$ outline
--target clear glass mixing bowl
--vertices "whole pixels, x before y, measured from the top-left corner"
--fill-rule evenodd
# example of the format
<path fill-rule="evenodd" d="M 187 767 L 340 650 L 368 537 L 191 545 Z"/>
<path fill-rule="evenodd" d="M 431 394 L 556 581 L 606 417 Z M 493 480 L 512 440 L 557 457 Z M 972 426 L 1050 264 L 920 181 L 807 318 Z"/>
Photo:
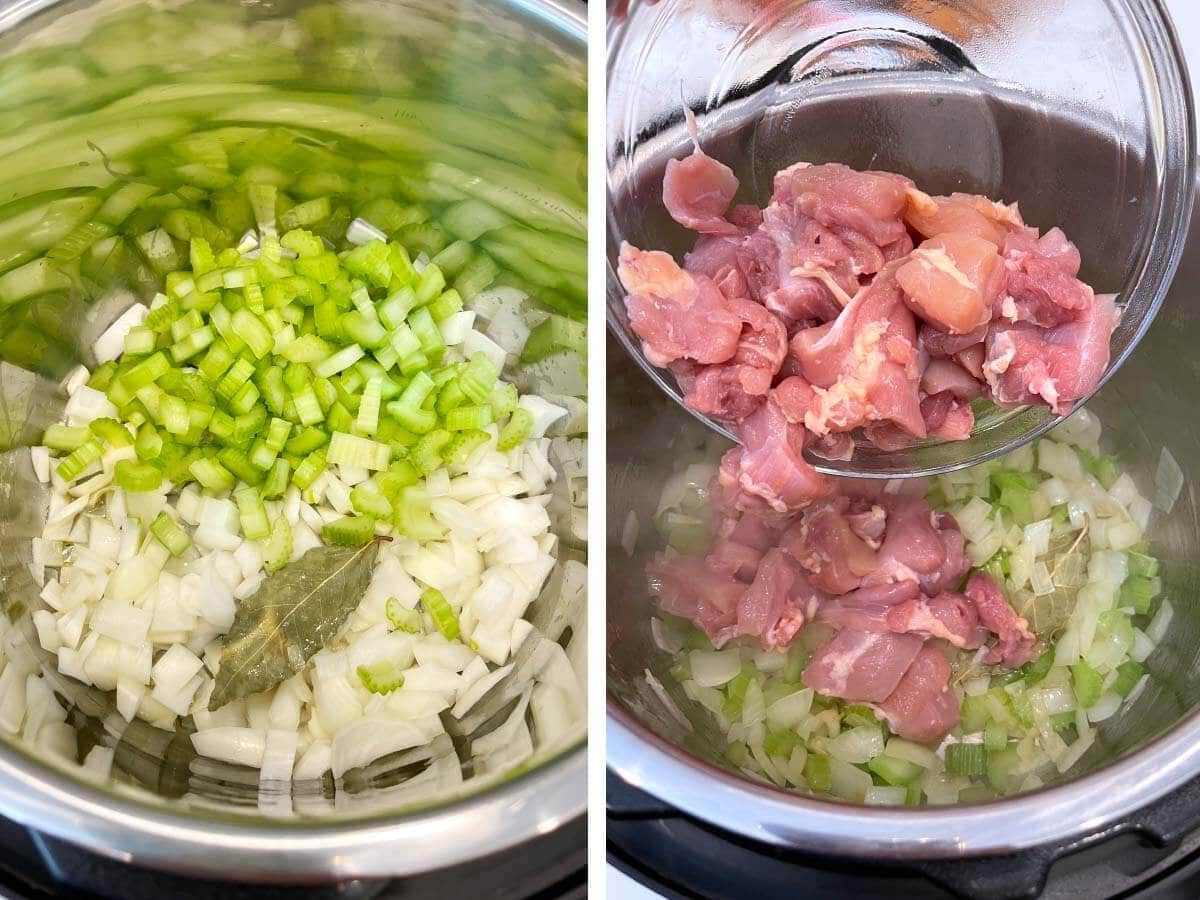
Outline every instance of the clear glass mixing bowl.
<path fill-rule="evenodd" d="M 647 366 L 626 317 L 614 263 L 621 241 L 682 256 L 696 238 L 669 218 L 660 199 L 665 162 L 691 152 L 683 107 L 695 111 L 704 150 L 733 168 L 742 184 L 735 202 L 766 204 L 774 172 L 801 159 L 905 173 L 931 194 L 968 191 L 1019 203 L 1026 221 L 1043 229 L 1059 225 L 1082 251 L 1082 277 L 1100 292 L 1116 292 L 1123 309 L 1105 379 L 1123 363 L 1153 319 L 1175 271 L 1186 235 L 1195 171 L 1195 124 L 1184 63 L 1166 14 L 1158 0 L 1055 0 L 1034 4 L 1013 0 L 679 0 L 658 4 L 638 0 L 613 15 L 609 31 L 607 96 L 608 316 L 611 329 L 657 384 L 679 401 L 681 393 L 670 373 Z M 1059 420 L 1043 408 L 1004 410 L 990 407 L 967 442 L 921 444 L 906 452 L 884 452 L 862 445 L 848 462 L 812 459 L 821 471 L 888 477 L 944 471 L 989 459 L 1041 434 Z"/>
<path fill-rule="evenodd" d="M 202 205 L 232 233 L 240 218 L 237 181 L 222 172 L 223 151 L 235 176 L 248 164 L 263 166 L 293 200 L 333 193 L 333 216 L 321 228 L 345 227 L 364 196 L 393 196 L 441 215 L 448 205 L 476 195 L 534 229 L 552 231 L 576 264 L 548 270 L 489 236 L 476 243 L 497 263 L 498 280 L 523 287 L 548 304 L 582 315 L 583 279 L 569 277 L 585 260 L 586 32 L 582 7 L 571 0 L 439 3 L 405 0 L 156 3 L 35 1 L 0 3 L 0 440 L 0 654 L 15 671 L 44 672 L 77 735 L 76 746 L 50 753 L 33 724 L 0 739 L 0 814 L 121 859 L 232 878 L 285 880 L 309 877 L 387 875 L 441 868 L 548 832 L 582 814 L 585 800 L 582 714 L 572 739 L 528 758 L 519 772 L 491 773 L 448 791 L 422 789 L 431 753 L 390 756 L 341 777 L 260 786 L 258 770 L 198 757 L 185 730 L 165 731 L 118 715 L 112 695 L 56 673 L 53 655 L 42 651 L 29 616 L 43 605 L 30 564 L 30 538 L 41 534 L 47 491 L 34 479 L 27 447 L 63 412 L 58 382 L 77 363 L 93 364 L 93 341 L 134 299 L 148 299 L 159 283 L 136 248 L 136 233 L 155 227 L 171 204 Z M 116 240 L 92 233 L 104 252 L 66 253 L 62 240 L 89 219 L 118 182 L 156 182 L 145 205 L 118 226 Z M 557 640 L 582 654 L 582 596 L 567 610 L 541 600 L 530 610 Z M 96 780 L 75 766 L 96 745 L 115 751 L 111 778 Z M 562 557 L 586 558 L 581 532 L 560 520 Z M 451 760 L 473 736 L 461 733 L 443 742 L 431 756 Z M 56 261 L 39 269 L 48 249 Z"/>

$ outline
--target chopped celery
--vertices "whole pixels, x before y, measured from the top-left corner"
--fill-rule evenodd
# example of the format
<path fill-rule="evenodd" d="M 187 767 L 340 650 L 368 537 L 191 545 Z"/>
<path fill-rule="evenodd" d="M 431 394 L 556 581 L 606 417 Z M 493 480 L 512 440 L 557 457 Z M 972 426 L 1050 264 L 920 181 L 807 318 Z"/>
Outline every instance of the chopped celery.
<path fill-rule="evenodd" d="M 1010 782 L 1022 766 L 1021 759 L 1014 747 L 996 751 L 987 752 L 986 773 L 988 781 L 995 790 L 1003 794 L 1012 789 Z"/>
<path fill-rule="evenodd" d="M 459 385 L 468 399 L 475 403 L 484 403 L 495 386 L 499 374 L 493 363 L 481 353 L 477 353 L 468 362 L 467 367 L 459 374 Z"/>
<path fill-rule="evenodd" d="M 350 466 L 376 471 L 387 468 L 390 457 L 390 447 L 376 441 L 338 431 L 331 436 L 327 459 L 330 464 Z"/>
<path fill-rule="evenodd" d="M 270 352 L 275 344 L 271 333 L 261 320 L 246 308 L 242 308 L 233 313 L 232 320 L 233 327 L 258 359 L 262 358 Z"/>
<path fill-rule="evenodd" d="M 924 770 L 914 762 L 890 756 L 886 754 L 881 754 L 869 760 L 867 764 L 868 769 L 888 785 L 899 786 L 908 785 L 920 776 Z"/>
<path fill-rule="evenodd" d="M 451 607 L 442 592 L 434 588 L 428 588 L 421 594 L 421 602 L 426 611 L 430 614 L 437 629 L 448 640 L 453 641 L 459 637 L 460 629 L 458 617 Z"/>
<path fill-rule="evenodd" d="M 1119 599 L 1119 605 L 1123 607 L 1132 607 L 1135 613 L 1142 615 L 1148 613 L 1154 599 L 1161 590 L 1161 581 L 1156 577 L 1147 577 L 1130 574 L 1121 585 Z"/>
<path fill-rule="evenodd" d="M 92 438 L 87 440 L 72 451 L 59 462 L 56 470 L 59 476 L 67 481 L 72 481 L 94 464 L 98 463 L 103 453 L 103 448 L 98 440 Z"/>
<path fill-rule="evenodd" d="M 436 267 L 444 285 L 446 276 L 453 277 L 470 261 L 472 254 L 471 246 L 467 241 L 459 240 L 448 245 L 432 258 L 430 267 Z"/>
<path fill-rule="evenodd" d="M 396 690 L 403 686 L 404 678 L 396 664 L 390 661 L 381 661 L 366 665 L 357 666 L 356 672 L 361 682 L 368 691 L 378 694 L 386 694 Z"/>
<path fill-rule="evenodd" d="M 1114 691 L 1122 697 L 1127 697 L 1144 675 L 1145 670 L 1142 664 L 1133 660 L 1128 660 L 1117 667 L 1117 677 L 1112 687 Z"/>
<path fill-rule="evenodd" d="M 1014 484 L 1007 484 L 1001 488 L 998 503 L 1010 512 L 1015 523 L 1022 526 L 1030 524 L 1034 521 L 1033 505 L 1032 501 L 1033 491 Z"/>
<path fill-rule="evenodd" d="M 266 447 L 276 452 L 283 450 L 291 433 L 292 423 L 280 418 L 272 418 L 269 423 L 267 433 L 264 442 Z"/>
<path fill-rule="evenodd" d="M 465 466 L 479 447 L 487 444 L 490 438 L 486 431 L 462 431 L 454 434 L 450 442 L 446 444 L 442 452 L 442 458 L 447 466 Z"/>
<path fill-rule="evenodd" d="M 316 363 L 313 368 L 314 375 L 327 378 L 349 367 L 366 355 L 364 350 L 358 344 L 351 344 L 331 354 L 326 358 Z"/>
<path fill-rule="evenodd" d="M 156 343 L 156 335 L 152 330 L 144 326 L 138 326 L 131 329 L 126 335 L 123 342 L 123 353 L 131 356 L 148 354 L 154 351 Z"/>
<path fill-rule="evenodd" d="M 235 447 L 225 447 L 218 452 L 217 456 L 218 462 L 240 480 L 250 485 L 260 485 L 264 477 L 263 472 L 252 464 L 246 454 Z"/>
<path fill-rule="evenodd" d="M 492 409 L 495 419 L 509 418 L 517 408 L 518 394 L 516 386 L 507 382 L 496 387 L 492 392 L 487 403 Z"/>
<path fill-rule="evenodd" d="M 416 290 L 417 306 L 425 306 L 441 293 L 445 285 L 444 275 L 440 267 L 432 261 L 422 272 Z"/>
<path fill-rule="evenodd" d="M 445 344 L 440 332 L 428 308 L 423 307 L 415 310 L 408 317 L 407 323 L 412 333 L 417 339 L 421 347 L 421 353 L 429 360 L 435 362 L 440 360 L 445 350 Z"/>
<path fill-rule="evenodd" d="M 953 775 L 983 775 L 987 769 L 987 752 L 983 744 L 952 743 L 945 748 L 945 763 L 947 772 Z"/>
<path fill-rule="evenodd" d="M 284 447 L 287 452 L 300 455 L 306 455 L 326 445 L 330 439 L 328 433 L 322 429 L 314 427 L 309 427 L 301 430 L 288 440 Z"/>
<path fill-rule="evenodd" d="M 512 449 L 519 446 L 527 440 L 532 429 L 533 421 L 533 416 L 528 410 L 518 407 L 513 413 L 509 421 L 500 432 L 497 444 L 497 449 L 502 451 Z"/>
<path fill-rule="evenodd" d="M 394 630 L 410 633 L 421 633 L 421 614 L 417 610 L 405 608 L 396 597 L 389 597 L 385 607 L 387 617 Z"/>
<path fill-rule="evenodd" d="M 1004 749 L 1008 743 L 1008 729 L 1000 722 L 993 721 L 988 723 L 984 730 L 984 747 L 989 751 L 995 751 Z"/>
<path fill-rule="evenodd" d="M 296 417 L 301 425 L 313 426 L 323 421 L 325 417 L 316 394 L 312 386 L 306 384 L 300 389 L 293 391 L 292 398 L 295 407 Z"/>
<path fill-rule="evenodd" d="M 243 445 L 254 439 L 262 430 L 266 424 L 268 418 L 265 408 L 256 405 L 247 412 L 237 415 L 234 421 L 232 439 L 235 444 Z"/>
<path fill-rule="evenodd" d="M 328 342 L 316 335 L 305 335 L 291 342 L 280 354 L 288 362 L 311 364 L 319 362 L 332 355 L 334 351 Z"/>
<path fill-rule="evenodd" d="M 83 426 L 75 427 L 59 424 L 54 424 L 47 427 L 43 435 L 42 443 L 52 450 L 64 452 L 74 451 L 88 441 L 91 434 L 88 428 Z"/>
<path fill-rule="evenodd" d="M 463 300 L 458 291 L 452 288 L 443 293 L 428 305 L 429 312 L 435 322 L 443 322 L 451 316 L 461 311 L 463 307 Z"/>
<path fill-rule="evenodd" d="M 574 352 L 582 355 L 586 355 L 586 325 L 556 314 L 551 314 L 548 318 L 532 329 L 521 352 L 520 361 L 524 364 L 534 363 L 560 352 Z"/>
<path fill-rule="evenodd" d="M 381 241 L 376 240 L 359 246 L 350 251 L 341 262 L 352 275 L 362 278 L 376 287 L 382 288 L 387 287 L 392 277 L 392 269 L 390 263 L 390 251 L 388 245 Z"/>
<path fill-rule="evenodd" d="M 210 384 L 217 383 L 234 363 L 236 358 L 224 341 L 218 341 L 210 345 L 206 353 L 197 364 L 197 368 L 201 376 Z"/>
<path fill-rule="evenodd" d="M 810 753 L 806 759 L 803 770 L 804 777 L 810 789 L 816 793 L 829 793 L 832 787 L 831 770 L 829 757 L 818 753 Z"/>
<path fill-rule="evenodd" d="M 114 480 L 119 487 L 130 492 L 148 492 L 156 490 L 160 487 L 162 480 L 162 473 L 157 467 L 144 463 L 138 463 L 128 459 L 122 459 L 117 462 L 114 469 Z"/>
<path fill-rule="evenodd" d="M 263 499 L 275 499 L 283 496 L 288 484 L 291 468 L 286 459 L 277 459 L 273 462 L 261 489 Z"/>
<path fill-rule="evenodd" d="M 1040 656 L 1021 667 L 1020 671 L 1028 687 L 1032 686 L 1043 680 L 1053 666 L 1055 657 L 1055 648 L 1050 645 Z"/>
<path fill-rule="evenodd" d="M 769 731 L 763 738 L 763 748 L 767 755 L 773 757 L 788 759 L 800 740 L 798 733 L 793 730 L 783 731 Z"/>
<path fill-rule="evenodd" d="M 191 545 L 191 539 L 166 512 L 161 512 L 151 524 L 150 530 L 156 539 L 165 546 L 172 555 L 178 557 Z"/>
<path fill-rule="evenodd" d="M 204 487 L 213 491 L 222 492 L 231 490 L 235 484 L 234 476 L 227 469 L 214 459 L 200 458 L 190 464 L 189 469 L 194 478 Z"/>
<path fill-rule="evenodd" d="M 290 559 L 293 549 L 293 532 L 290 524 L 285 517 L 280 516 L 272 523 L 270 536 L 263 548 L 264 566 L 268 572 L 276 571 L 283 567 Z"/>
<path fill-rule="evenodd" d="M 1114 456 L 1102 454 L 1096 455 L 1082 448 L 1076 448 L 1079 456 L 1086 469 L 1094 476 L 1106 490 L 1110 489 L 1117 480 L 1119 473 L 1119 467 Z"/>
<path fill-rule="evenodd" d="M 242 532 L 248 538 L 254 540 L 260 540 L 268 538 L 271 533 L 271 527 L 263 501 L 257 489 L 252 486 L 235 491 L 234 496 L 238 509 Z"/>
<path fill-rule="evenodd" d="M 386 497 L 379 493 L 370 489 L 367 485 L 361 484 L 356 486 L 351 490 L 350 499 L 355 511 L 363 515 L 383 519 L 389 519 L 393 512 L 391 504 Z"/>
<path fill-rule="evenodd" d="M 1103 678 L 1086 660 L 1081 659 L 1071 667 L 1072 683 L 1077 701 L 1082 708 L 1087 709 L 1094 705 L 1100 696 Z"/>
<path fill-rule="evenodd" d="M 349 546 L 363 546 L 375 537 L 375 517 L 360 514 L 359 516 L 345 516 L 331 522 L 326 523 L 322 531 L 322 536 L 328 543 Z"/>
<path fill-rule="evenodd" d="M 462 406 L 453 409 L 446 413 L 444 425 L 447 430 L 452 431 L 480 430 L 492 423 L 492 409 L 484 403 L 480 405 Z"/>
<path fill-rule="evenodd" d="M 985 697 L 981 695 L 969 695 L 964 697 L 961 706 L 961 717 L 963 730 L 969 733 L 982 730 L 990 719 L 991 713 L 987 705 Z"/>
<path fill-rule="evenodd" d="M 161 399 L 159 409 L 158 419 L 163 427 L 171 434 L 186 434 L 190 421 L 187 414 L 187 403 L 179 398 L 164 394 Z"/>
<path fill-rule="evenodd" d="M 442 454 L 453 438 L 449 431 L 441 429 L 436 429 L 424 435 L 410 453 L 409 459 L 421 474 L 428 475 L 442 466 L 444 462 Z"/>
<path fill-rule="evenodd" d="M 1153 578 L 1159 574 L 1159 564 L 1156 558 L 1130 549 L 1126 554 L 1129 576 L 1147 578 Z"/>
<path fill-rule="evenodd" d="M 293 475 L 293 483 L 301 489 L 307 489 L 326 467 L 326 453 L 324 449 L 317 449 L 305 457 L 295 469 Z"/>
<path fill-rule="evenodd" d="M 247 455 L 250 464 L 256 468 L 265 471 L 271 469 L 278 455 L 278 451 L 268 447 L 262 438 L 254 440 Z"/>
<path fill-rule="evenodd" d="M 445 530 L 430 514 L 430 501 L 413 487 L 405 487 L 400 489 L 393 504 L 397 531 L 404 536 L 416 540 L 437 540 L 444 536 Z"/>
<path fill-rule="evenodd" d="M 357 431 L 364 435 L 374 435 L 378 429 L 380 405 L 382 393 L 383 376 L 374 376 L 368 380 L 363 391 L 355 425 Z"/>
<path fill-rule="evenodd" d="M 139 426 L 135 443 L 135 451 L 139 459 L 145 462 L 157 459 L 162 450 L 163 440 L 151 423 L 147 421 Z"/>

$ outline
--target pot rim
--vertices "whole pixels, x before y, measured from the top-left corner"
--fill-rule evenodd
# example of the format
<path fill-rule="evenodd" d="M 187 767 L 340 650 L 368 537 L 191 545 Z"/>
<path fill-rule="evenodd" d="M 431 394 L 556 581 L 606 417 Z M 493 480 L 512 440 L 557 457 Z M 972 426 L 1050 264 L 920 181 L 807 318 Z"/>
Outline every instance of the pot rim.
<path fill-rule="evenodd" d="M 1200 711 L 1193 712 L 1167 732 L 1118 761 L 1073 780 L 1009 798 L 982 803 L 932 807 L 885 807 L 837 803 L 753 782 L 703 760 L 658 736 L 640 723 L 609 694 L 606 735 L 608 766 L 628 784 L 712 825 L 755 841 L 851 857 L 898 859 L 932 859 L 1002 855 L 1096 831 L 1136 809 L 1152 803 L 1200 772 L 1200 744 L 1195 739 Z"/>
<path fill-rule="evenodd" d="M 17 822 L 123 862 L 182 873 L 282 883 L 306 879 L 326 880 L 409 875 L 445 868 L 509 848 L 585 814 L 586 744 L 579 742 L 537 768 L 471 796 L 410 813 L 333 824 L 320 820 L 281 821 L 278 825 L 247 824 L 236 820 L 211 818 L 115 794 L 33 759 L 7 742 L 0 742 L 0 811 Z M 407 855 L 396 851 L 405 847 L 420 847 L 419 855 Z"/>

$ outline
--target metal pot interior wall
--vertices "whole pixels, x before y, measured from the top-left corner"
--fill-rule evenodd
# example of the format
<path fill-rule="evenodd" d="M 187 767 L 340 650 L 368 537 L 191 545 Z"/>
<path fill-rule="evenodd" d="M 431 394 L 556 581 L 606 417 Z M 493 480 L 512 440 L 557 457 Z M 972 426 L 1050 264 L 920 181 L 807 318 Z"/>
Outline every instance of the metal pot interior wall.
<path fill-rule="evenodd" d="M 0 14 L 0 53 L 23 51 L 31 42 L 69 45 L 46 51 L 26 73 L 13 65 L 4 69 L 10 94 L 0 107 L 5 137 L 0 153 L 0 220 L 38 199 L 29 192 L 103 189 L 127 171 L 107 157 L 119 146 L 140 146 L 141 130 L 161 121 L 136 117 L 92 143 L 89 134 L 20 157 L 38 173 L 25 185 L 7 167 L 14 138 L 136 92 L 150 89 L 160 101 L 203 93 L 196 85 L 247 82 L 247 97 L 285 90 L 299 103 L 305 90 L 348 110 L 414 98 L 429 114 L 413 130 L 431 141 L 454 140 L 452 117 L 439 118 L 436 101 L 483 108 L 506 128 L 555 134 L 542 148 L 560 164 L 528 172 L 530 178 L 582 208 L 585 191 L 582 125 L 586 121 L 582 17 L 567 4 L 365 2 L 322 5 L 300 2 L 260 5 L 190 4 L 182 15 L 194 15 L 195 43 L 154 45 L 153 33 L 130 45 L 135 65 L 122 62 L 119 40 L 135 41 L 146 6 L 118 3 L 10 4 Z M 107 789 L 180 812 L 269 822 L 260 818 L 258 770 L 196 757 L 187 733 L 165 732 L 135 719 L 128 727 L 116 710 L 113 695 L 57 674 L 52 656 L 41 649 L 29 616 L 44 605 L 29 571 L 29 538 L 40 535 L 48 497 L 34 477 L 26 446 L 63 411 L 57 381 L 78 362 L 91 363 L 94 338 L 137 296 L 149 299 L 150 284 L 133 278 L 116 297 L 107 283 L 100 296 L 77 284 L 5 306 L 0 315 L 0 400 L 3 404 L 0 453 L 0 570 L 3 611 L 17 629 L 7 648 L 31 656 L 70 708 L 69 721 L 77 729 L 80 760 L 96 742 L 115 747 L 114 781 Z M 328 776 L 290 789 L 296 816 L 341 821 L 424 808 L 450 798 L 406 794 L 403 783 L 422 768 L 423 760 L 389 757 L 336 787 Z M 232 106 L 239 94 L 217 90 L 185 114 L 196 122 L 252 126 L 258 135 L 289 124 L 286 110 L 275 120 L 240 121 Z M 38 68 L 56 52 L 87 77 L 83 84 L 56 85 Z M 28 768 L 44 763 L 19 745 L 4 751 L 5 763 Z M 441 160 L 432 151 L 405 156 L 418 185 L 427 164 Z M 530 88 L 540 100 L 523 108 L 505 106 L 514 85 Z M 84 840 L 66 810 L 56 828 Z M 417 865 L 418 861 L 376 860 L 385 872 Z M 337 137 L 309 144 L 314 152 L 337 151 Z M 494 777 L 467 784 L 460 797 L 497 783 Z M 43 104 L 21 107 L 13 97 L 43 96 Z M 566 753 L 581 756 L 583 735 Z M 107 29 L 107 45 L 95 37 Z M 559 117 L 574 117 L 569 129 Z"/>

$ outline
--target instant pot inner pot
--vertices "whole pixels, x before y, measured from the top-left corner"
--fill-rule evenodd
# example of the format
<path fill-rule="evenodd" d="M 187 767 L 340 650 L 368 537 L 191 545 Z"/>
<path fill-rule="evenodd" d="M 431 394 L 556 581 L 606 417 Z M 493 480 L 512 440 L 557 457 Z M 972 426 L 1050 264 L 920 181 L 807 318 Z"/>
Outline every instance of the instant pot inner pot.
<path fill-rule="evenodd" d="M 1078 244 L 1085 264 L 1081 276 L 1099 291 L 1121 291 L 1141 264 L 1147 240 L 1144 206 L 1156 200 L 1142 192 L 1147 164 L 1109 130 L 1037 104 L 1018 93 L 995 92 L 986 97 L 954 80 L 891 73 L 887 77 L 863 76 L 861 83 L 811 92 L 802 103 L 770 102 L 750 118 L 737 101 L 702 118 L 701 140 L 706 152 L 732 166 L 743 183 L 737 200 L 765 203 L 774 171 L 800 159 L 904 172 L 930 193 L 968 191 L 1019 202 L 1026 221 L 1045 229 L 1057 224 Z M 608 364 L 608 685 L 611 697 L 653 733 L 727 770 L 723 741 L 705 711 L 677 689 L 667 671 L 671 661 L 652 642 L 648 623 L 654 611 L 642 570 L 660 547 L 652 521 L 675 454 L 701 445 L 707 430 L 656 388 L 623 350 L 611 339 Z M 1128 362 L 1087 405 L 1102 419 L 1106 448 L 1118 454 L 1145 496 L 1153 498 L 1161 453 L 1170 451 L 1190 487 L 1200 464 L 1200 421 L 1189 412 L 1191 395 L 1200 387 L 1200 365 L 1193 350 L 1200 328 L 1191 295 L 1200 279 L 1199 260 L 1185 261 L 1155 324 Z M 1141 747 L 1192 711 L 1200 694 L 1200 663 L 1194 649 L 1200 636 L 1200 608 L 1195 601 L 1200 534 L 1195 493 L 1187 486 L 1169 514 L 1156 510 L 1148 535 L 1154 553 L 1163 560 L 1164 593 L 1176 609 L 1172 628 L 1146 664 L 1153 679 L 1129 711 L 1100 725 L 1096 744 L 1066 777 L 1088 773 Z M 631 243 L 683 254 L 695 239 L 670 220 L 661 204 L 661 179 L 666 160 L 690 152 L 681 123 L 673 123 L 616 152 L 620 160 L 610 172 L 612 229 Z M 687 727 L 675 719 L 645 681 L 646 668 L 659 679 L 691 723 Z M 620 540 L 631 511 L 641 524 L 634 559 L 627 559 Z"/>
<path fill-rule="evenodd" d="M 65 196 L 105 190 L 119 180 L 138 180 L 128 158 L 198 129 L 241 127 L 252 141 L 276 129 L 287 151 L 334 159 L 349 139 L 333 111 L 320 121 L 298 118 L 292 106 L 310 96 L 349 115 L 397 100 L 392 136 L 410 128 L 416 147 L 465 146 L 454 132 L 456 116 L 473 115 L 479 127 L 458 165 L 502 135 L 488 130 L 488 117 L 530 140 L 544 131 L 555 136 L 541 145 L 560 162 L 525 176 L 582 208 L 585 185 L 582 154 L 585 114 L 581 41 L 565 13 L 548 5 L 463 3 L 446 6 L 416 2 L 189 4 L 177 15 L 161 7 L 119 2 L 10 5 L 0 17 L 0 52 L 23 60 L 0 59 L 4 93 L 0 100 L 0 228 L 21 212 Z M 79 361 L 94 367 L 93 341 L 125 307 L 154 295 L 154 278 L 135 278 L 122 285 L 72 286 L 11 302 L 0 311 L 0 399 L 3 403 L 0 466 L 0 572 L 3 613 L 12 624 L 3 643 L 6 656 L 43 670 L 78 734 L 78 761 L 97 743 L 116 750 L 109 790 L 195 812 L 258 818 L 264 795 L 271 815 L 352 819 L 426 807 L 451 799 L 445 792 L 410 790 L 429 762 L 430 752 L 393 753 L 334 782 L 331 776 L 292 785 L 260 786 L 258 770 L 196 756 L 186 720 L 171 733 L 119 715 L 112 695 L 58 674 L 53 655 L 41 649 L 30 615 L 45 606 L 30 571 L 30 539 L 41 534 L 49 497 L 34 475 L 27 448 L 63 411 L 58 383 Z M 361 138 L 379 166 L 347 169 L 357 178 L 377 177 L 410 203 L 454 203 L 453 191 L 417 198 L 435 151 L 394 151 L 365 130 Z M 125 116 L 104 131 L 81 128 L 62 141 L 15 151 L 31 174 L 16 179 L 10 163 L 16 139 L 133 97 L 151 95 L 152 112 Z M 540 752 L 522 765 L 525 772 L 564 752 L 579 752 L 583 725 L 571 746 Z M 471 794 L 510 772 L 465 781 L 455 796 Z M 448 728 L 440 752 L 463 753 L 458 742 L 471 739 Z M 411 98 L 426 112 L 414 122 L 400 115 Z M 14 748 L 43 763 L 61 762 L 13 741 Z M 35 246 L 25 258 L 4 260 L 6 270 L 47 250 Z M 257 101 L 255 116 L 238 117 L 247 96 Z M 565 642 L 571 631 L 561 621 L 553 630 Z M 297 141 L 289 144 L 289 129 L 309 129 Z M 586 550 L 577 544 L 565 554 L 583 559 Z M 389 169 L 389 152 L 405 157 Z M 510 190 L 497 176 L 496 191 Z"/>

